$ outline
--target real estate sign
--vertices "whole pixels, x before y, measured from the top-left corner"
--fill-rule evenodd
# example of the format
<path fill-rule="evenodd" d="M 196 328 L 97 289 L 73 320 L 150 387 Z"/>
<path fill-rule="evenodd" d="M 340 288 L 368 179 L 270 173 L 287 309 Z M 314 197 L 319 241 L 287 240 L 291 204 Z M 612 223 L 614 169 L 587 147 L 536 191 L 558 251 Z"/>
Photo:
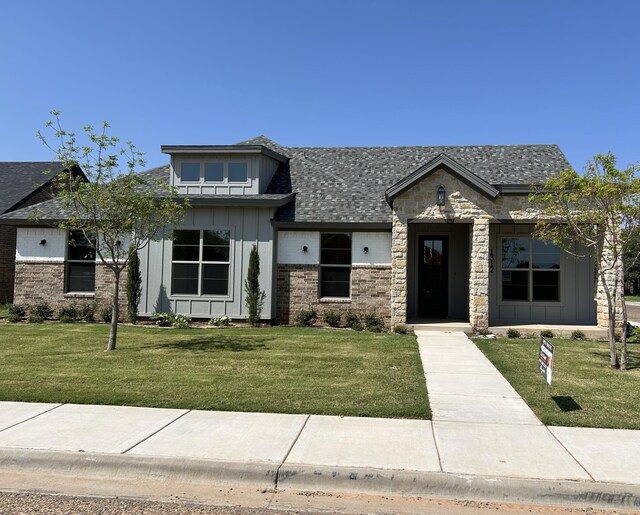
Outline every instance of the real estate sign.
<path fill-rule="evenodd" d="M 541 342 L 539 354 L 539 370 L 541 374 L 546 380 L 546 382 L 550 385 L 552 381 L 553 356 L 554 354 L 555 346 L 543 337 L 541 337 Z"/>

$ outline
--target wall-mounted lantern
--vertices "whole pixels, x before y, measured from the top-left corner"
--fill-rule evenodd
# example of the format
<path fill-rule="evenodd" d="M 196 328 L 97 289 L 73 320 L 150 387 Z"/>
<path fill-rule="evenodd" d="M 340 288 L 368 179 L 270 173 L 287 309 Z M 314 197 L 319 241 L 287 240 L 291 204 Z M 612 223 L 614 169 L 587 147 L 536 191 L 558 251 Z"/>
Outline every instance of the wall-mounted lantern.
<path fill-rule="evenodd" d="M 302 248 L 302 251 L 306 253 L 308 250 L 308 246 L 304 245 Z"/>
<path fill-rule="evenodd" d="M 445 200 L 446 192 L 444 186 L 440 185 L 437 190 L 437 205 L 440 206 L 444 206 L 445 204 Z"/>
<path fill-rule="evenodd" d="M 363 249 L 363 251 L 366 255 L 369 251 L 369 248 L 370 247 L 366 246 Z"/>
<path fill-rule="evenodd" d="M 46 246 L 47 241 L 46 239 L 42 239 L 39 244 L 44 246 L 45 244 Z"/>

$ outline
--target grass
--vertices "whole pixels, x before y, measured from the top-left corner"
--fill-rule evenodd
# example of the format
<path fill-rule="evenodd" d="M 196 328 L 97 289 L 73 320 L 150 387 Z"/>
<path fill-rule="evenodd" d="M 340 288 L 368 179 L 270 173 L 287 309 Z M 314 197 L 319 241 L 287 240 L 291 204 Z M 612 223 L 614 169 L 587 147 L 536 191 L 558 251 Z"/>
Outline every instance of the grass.
<path fill-rule="evenodd" d="M 539 340 L 500 340 L 475 340 L 476 344 L 500 371 L 544 423 L 548 425 L 633 429 L 640 429 L 640 347 L 636 345 L 628 345 L 629 371 L 623 372 L 609 368 L 609 343 L 562 340 L 553 340 L 555 348 L 552 386 L 547 385 L 537 369 Z"/>
<path fill-rule="evenodd" d="M 640 302 L 640 296 L 625 296 L 625 300 L 631 302 Z"/>
<path fill-rule="evenodd" d="M 104 351 L 109 327 L 101 324 L 47 324 L 0 324 L 0 400 L 129 405 L 173 408 L 411 418 L 430 418 L 426 387 L 415 337 L 314 328 L 210 329 L 180 330 L 122 326 L 119 331 L 118 350 L 108 353 Z"/>
<path fill-rule="evenodd" d="M 5 318 L 9 315 L 8 308 L 8 304 L 0 304 L 0 319 Z"/>

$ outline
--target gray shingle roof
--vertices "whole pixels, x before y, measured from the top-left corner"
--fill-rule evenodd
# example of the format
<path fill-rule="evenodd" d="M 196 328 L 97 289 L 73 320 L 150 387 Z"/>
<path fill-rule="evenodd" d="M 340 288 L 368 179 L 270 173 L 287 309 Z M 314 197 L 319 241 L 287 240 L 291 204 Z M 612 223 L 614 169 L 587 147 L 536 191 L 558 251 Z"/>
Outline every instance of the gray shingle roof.
<path fill-rule="evenodd" d="M 41 186 L 50 180 L 64 168 L 60 162 L 0 162 L 0 213 L 4 213 L 13 207 L 27 197 Z"/>

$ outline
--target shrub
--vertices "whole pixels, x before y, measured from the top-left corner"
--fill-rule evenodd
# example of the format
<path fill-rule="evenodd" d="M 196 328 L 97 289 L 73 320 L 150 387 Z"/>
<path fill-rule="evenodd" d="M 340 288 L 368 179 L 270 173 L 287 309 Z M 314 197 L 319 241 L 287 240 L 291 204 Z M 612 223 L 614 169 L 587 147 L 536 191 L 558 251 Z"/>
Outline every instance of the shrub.
<path fill-rule="evenodd" d="M 511 328 L 507 330 L 507 337 L 510 338 L 520 338 L 521 336 L 521 332 L 515 329 Z"/>
<path fill-rule="evenodd" d="M 35 313 L 30 313 L 28 317 L 28 322 L 31 323 L 43 323 L 45 319 L 41 316 Z"/>
<path fill-rule="evenodd" d="M 81 306 L 79 312 L 79 318 L 84 321 L 89 322 L 93 322 L 95 317 L 95 313 L 97 309 L 95 302 L 91 302 Z"/>
<path fill-rule="evenodd" d="M 574 330 L 571 334 L 571 339 L 574 340 L 585 340 L 586 338 L 585 333 L 582 331 L 578 330 Z"/>
<path fill-rule="evenodd" d="M 131 244 L 129 248 L 129 262 L 127 268 L 126 295 L 127 297 L 127 320 L 131 323 L 136 324 L 138 317 L 138 305 L 140 301 L 142 288 L 142 278 L 140 270 L 140 260 L 135 245 Z"/>
<path fill-rule="evenodd" d="M 107 306 L 103 308 L 102 308 L 99 313 L 99 319 L 103 321 L 105 323 L 110 323 L 112 318 L 112 306 Z"/>
<path fill-rule="evenodd" d="M 61 307 L 58 311 L 58 318 L 61 322 L 68 323 L 77 321 L 79 317 L 79 313 L 78 308 L 75 302 L 69 305 Z"/>
<path fill-rule="evenodd" d="M 380 317 L 375 312 L 371 312 L 363 315 L 363 320 L 367 330 L 371 332 L 380 332 L 384 331 L 385 327 L 384 320 Z"/>
<path fill-rule="evenodd" d="M 405 335 L 409 333 L 409 330 L 407 326 L 403 324 L 399 324 L 393 327 L 393 332 L 397 334 Z"/>
<path fill-rule="evenodd" d="M 540 336 L 546 338 L 554 338 L 555 335 L 554 335 L 553 331 L 546 329 L 548 330 L 543 330 L 540 332 Z"/>
<path fill-rule="evenodd" d="M 185 329 L 189 328 L 191 324 L 191 320 L 187 315 L 181 314 L 175 314 L 171 327 L 177 329 Z"/>
<path fill-rule="evenodd" d="M 221 327 L 228 326 L 230 325 L 230 318 L 225 315 L 220 317 L 210 319 L 209 324 L 209 325 Z"/>
<path fill-rule="evenodd" d="M 304 327 L 312 326 L 316 322 L 317 318 L 317 313 L 311 304 L 308 309 L 303 309 L 296 315 L 295 319 L 295 323 L 297 326 Z"/>
<path fill-rule="evenodd" d="M 264 291 L 260 290 L 259 280 L 260 268 L 260 261 L 257 246 L 254 244 L 250 253 L 247 277 L 245 280 L 245 291 L 246 295 L 245 302 L 248 312 L 247 322 L 253 327 L 257 327 L 260 322 L 260 318 L 266 294 Z"/>
<path fill-rule="evenodd" d="M 356 313 L 350 310 L 348 310 L 345 316 L 345 320 L 346 326 L 352 329 L 354 329 L 353 325 L 357 324 L 360 325 L 360 329 L 357 330 L 362 330 L 360 318 L 360 316 Z"/>
<path fill-rule="evenodd" d="M 7 317 L 8 321 L 14 323 L 19 322 L 25 317 L 26 313 L 26 309 L 24 306 L 17 304 L 8 304 L 7 307 L 8 316 Z"/>
<path fill-rule="evenodd" d="M 190 327 L 191 321 L 189 317 L 183 314 L 175 314 L 171 312 L 163 312 L 159 313 L 153 313 L 149 319 L 155 322 L 157 326 L 162 327 L 170 327 L 180 329 L 185 329 Z"/>
<path fill-rule="evenodd" d="M 323 319 L 325 323 L 332 327 L 340 327 L 341 321 L 342 316 L 340 312 L 335 310 L 326 310 L 323 315 Z"/>
<path fill-rule="evenodd" d="M 33 306 L 30 310 L 30 314 L 40 318 L 43 320 L 46 320 L 52 317 L 54 311 L 49 304 L 45 301 L 40 301 L 33 305 Z"/>
<path fill-rule="evenodd" d="M 364 329 L 360 321 L 359 320 L 354 322 L 353 322 L 350 328 L 355 331 L 363 331 Z"/>

